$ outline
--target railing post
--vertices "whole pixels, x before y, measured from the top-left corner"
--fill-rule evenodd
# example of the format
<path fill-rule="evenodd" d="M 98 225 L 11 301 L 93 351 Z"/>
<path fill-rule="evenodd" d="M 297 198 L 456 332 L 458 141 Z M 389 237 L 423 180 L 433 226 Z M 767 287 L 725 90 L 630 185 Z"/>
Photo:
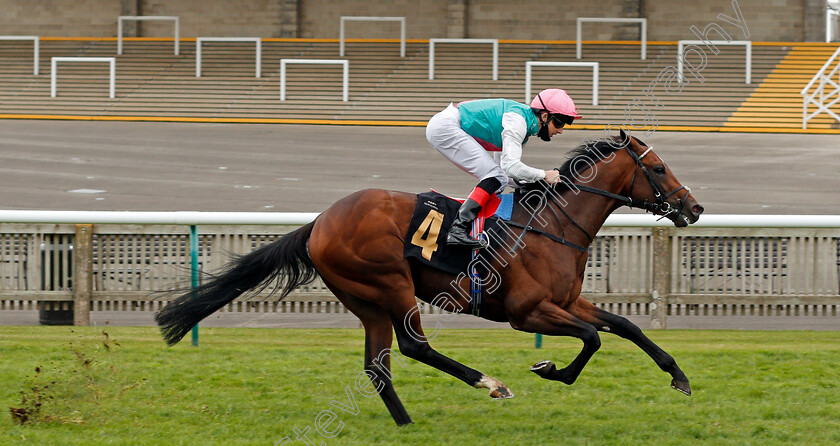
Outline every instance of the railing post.
<path fill-rule="evenodd" d="M 657 227 L 653 229 L 653 279 L 651 312 L 651 328 L 658 329 L 663 329 L 667 328 L 666 322 L 668 302 L 671 292 L 672 250 L 672 240 L 670 230 L 664 227 Z"/>
<path fill-rule="evenodd" d="M 199 285 L 198 254 L 199 239 L 196 225 L 190 225 L 190 235 L 189 240 L 190 248 L 191 270 L 191 289 L 193 293 L 195 292 Z M 192 346 L 199 346 L 199 327 L 197 323 L 191 330 L 192 336 Z M 196 298 L 194 293 L 192 298 Z"/>
<path fill-rule="evenodd" d="M 90 313 L 92 288 L 93 254 L 92 243 L 93 225 L 87 224 L 77 224 L 76 226 L 72 257 L 73 266 L 72 277 L 74 320 L 74 325 L 81 326 L 86 326 L 90 325 Z"/>

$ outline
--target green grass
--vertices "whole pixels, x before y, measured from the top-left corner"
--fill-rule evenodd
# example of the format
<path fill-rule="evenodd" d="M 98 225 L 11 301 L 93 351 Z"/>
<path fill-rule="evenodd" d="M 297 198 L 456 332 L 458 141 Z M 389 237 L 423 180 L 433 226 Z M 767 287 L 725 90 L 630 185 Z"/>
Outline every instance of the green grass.
<path fill-rule="evenodd" d="M 439 351 L 505 382 L 517 396 L 511 400 L 491 401 L 485 389 L 473 389 L 451 377 L 410 359 L 404 368 L 394 363 L 396 388 L 415 424 L 397 428 L 379 398 L 365 398 L 352 389 L 360 413 L 353 415 L 331 406 L 331 401 L 348 402 L 344 389 L 362 368 L 363 336 L 362 330 L 201 329 L 201 348 L 190 347 L 189 342 L 167 349 L 153 328 L 105 328 L 109 335 L 107 343 L 100 327 L 0 327 L 0 444 L 55 445 L 273 445 L 298 428 L 313 427 L 309 438 L 330 445 L 528 445 L 535 444 L 604 445 L 711 445 L 840 444 L 840 395 L 837 379 L 840 368 L 840 332 L 648 331 L 650 337 L 673 356 L 691 380 L 694 395 L 689 398 L 669 388 L 670 378 L 633 344 L 610 335 L 602 335 L 603 345 L 573 386 L 546 381 L 527 371 L 530 364 L 546 358 L 565 366 L 580 349 L 578 340 L 546 337 L 542 350 L 533 349 L 533 336 L 508 330 L 443 330 L 433 343 Z M 324 439 L 313 428 L 319 412 L 330 409 L 337 413 L 343 426 L 337 437 Z M 22 426 L 13 422 L 10 407 L 34 409 L 35 388 L 42 399 L 41 410 Z"/>

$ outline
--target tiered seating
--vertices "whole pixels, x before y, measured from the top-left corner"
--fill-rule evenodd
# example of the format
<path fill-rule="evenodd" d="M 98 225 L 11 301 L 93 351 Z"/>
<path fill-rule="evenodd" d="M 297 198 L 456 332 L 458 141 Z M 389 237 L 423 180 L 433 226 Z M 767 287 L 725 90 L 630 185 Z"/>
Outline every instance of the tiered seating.
<path fill-rule="evenodd" d="M 428 42 L 408 41 L 406 58 L 399 57 L 399 41 L 348 41 L 345 56 L 350 62 L 350 101 L 341 102 L 341 69 L 337 66 L 291 66 L 287 73 L 287 101 L 279 100 L 279 59 L 285 58 L 338 59 L 338 41 L 266 39 L 263 43 L 263 77 L 255 78 L 253 43 L 203 44 L 202 78 L 195 78 L 195 42 L 182 42 L 180 56 L 173 56 L 171 39 L 126 39 L 123 55 L 117 58 L 117 99 L 107 98 L 107 68 L 94 66 L 61 67 L 58 98 L 49 98 L 48 58 L 55 56 L 116 56 L 115 39 L 87 40 L 41 39 L 42 75 L 32 76 L 31 43 L 5 42 L 0 48 L 0 114 L 113 116 L 179 119 L 267 120 L 271 122 L 310 122 L 300 120 L 393 121 L 409 125 L 421 125 L 449 102 L 488 97 L 503 97 L 524 101 L 524 63 L 529 60 L 575 61 L 575 43 L 500 43 L 499 81 L 491 81 L 491 53 L 488 45 L 474 44 L 443 45 L 436 48 L 436 80 L 428 80 Z M 709 54 L 702 84 L 687 73 L 689 83 L 679 94 L 667 95 L 660 87 L 654 90 L 665 108 L 654 109 L 660 126 L 717 127 L 749 124 L 775 130 L 790 123 L 786 119 L 763 119 L 767 104 L 760 101 L 767 85 L 781 85 L 786 68 L 776 68 L 780 61 L 802 60 L 801 54 L 811 55 L 812 63 L 796 78 L 797 86 L 784 87 L 792 112 L 799 90 L 820 66 L 822 53 L 794 48 L 775 45 L 754 45 L 753 54 L 752 85 L 744 85 L 744 48 L 722 46 L 720 55 Z M 648 60 L 640 60 L 638 44 L 586 44 L 581 61 L 600 62 L 600 106 L 591 106 L 591 68 L 543 68 L 534 70 L 532 92 L 549 87 L 566 88 L 576 100 L 585 119 L 581 124 L 596 126 L 625 122 L 624 109 L 635 97 L 649 103 L 643 92 L 665 66 L 676 65 L 676 45 L 653 42 L 648 45 Z M 798 113 L 790 116 L 801 117 L 801 98 Z"/>
<path fill-rule="evenodd" d="M 829 58 L 836 48 L 835 46 L 801 44 L 794 46 L 757 88 L 724 124 L 729 127 L 742 127 L 769 126 L 780 128 L 802 129 L 802 101 L 801 91 Z M 815 129 L 837 128 L 837 121 L 826 114 L 814 118 L 808 122 L 808 128 Z M 809 92 L 813 92 L 815 85 Z"/>

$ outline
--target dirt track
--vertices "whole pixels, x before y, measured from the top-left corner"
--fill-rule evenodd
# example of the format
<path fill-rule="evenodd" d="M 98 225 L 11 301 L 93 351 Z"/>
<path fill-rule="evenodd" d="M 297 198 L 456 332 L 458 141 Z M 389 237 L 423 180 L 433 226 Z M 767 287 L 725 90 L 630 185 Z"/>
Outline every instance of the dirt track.
<path fill-rule="evenodd" d="M 433 188 L 446 194 L 465 195 L 476 183 L 427 145 L 423 128 L 273 125 L 88 122 L 0 120 L 0 209 L 180 211 L 321 211 L 338 199 L 359 189 L 373 187 L 418 192 Z M 707 213 L 782 214 L 837 214 L 840 210 L 840 136 L 817 135 L 659 132 L 642 138 L 669 164 L 683 184 L 690 186 Z M 586 137 L 599 137 L 600 132 L 571 130 L 547 144 L 535 138 L 526 146 L 524 161 L 540 169 L 560 166 L 565 152 Z"/>

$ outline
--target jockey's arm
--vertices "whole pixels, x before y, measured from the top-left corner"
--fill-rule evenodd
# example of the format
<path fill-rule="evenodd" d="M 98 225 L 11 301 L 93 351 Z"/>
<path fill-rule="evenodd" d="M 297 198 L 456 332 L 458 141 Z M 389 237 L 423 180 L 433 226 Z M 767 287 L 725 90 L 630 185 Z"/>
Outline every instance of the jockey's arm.
<path fill-rule="evenodd" d="M 528 182 L 535 182 L 546 178 L 551 183 L 557 180 L 557 171 L 552 171 L 548 172 L 528 166 L 521 161 L 522 153 L 522 143 L 527 135 L 527 124 L 525 120 L 521 115 L 511 112 L 503 113 L 502 122 L 502 151 L 500 161 L 500 166 L 509 177 L 514 180 Z"/>

